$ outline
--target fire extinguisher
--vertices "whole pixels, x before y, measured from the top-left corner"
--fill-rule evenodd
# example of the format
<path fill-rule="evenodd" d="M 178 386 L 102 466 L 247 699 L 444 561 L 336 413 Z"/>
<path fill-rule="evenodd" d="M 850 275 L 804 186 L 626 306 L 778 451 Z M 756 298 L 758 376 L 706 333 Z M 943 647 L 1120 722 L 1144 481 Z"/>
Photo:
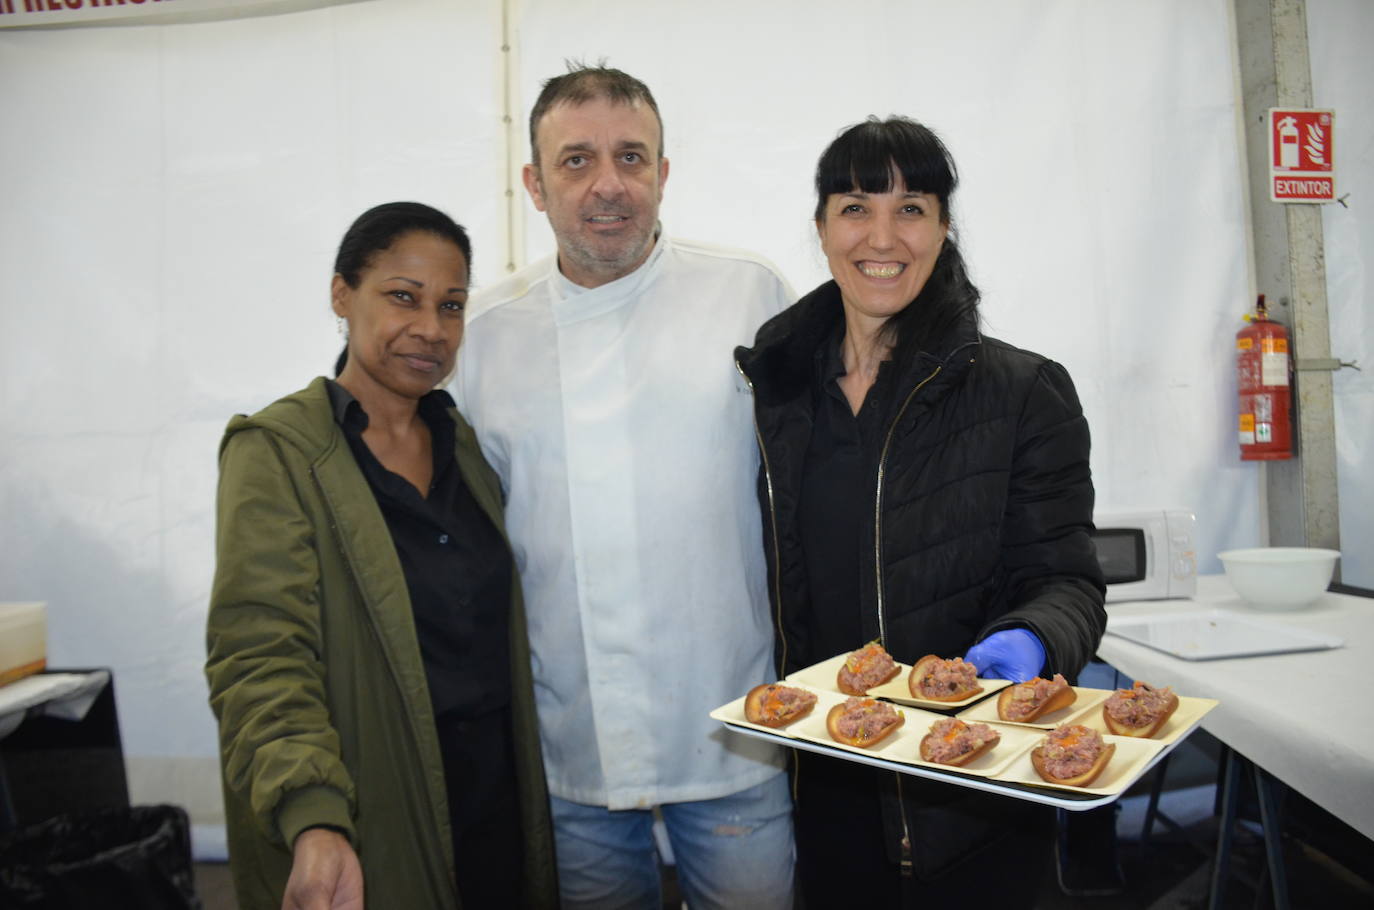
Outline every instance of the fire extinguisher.
<path fill-rule="evenodd" d="M 1239 440 L 1242 460 L 1278 460 L 1292 458 L 1291 383 L 1288 335 L 1285 327 L 1268 319 L 1264 295 L 1259 295 L 1255 316 L 1236 335 L 1236 361 L 1239 395 Z"/>

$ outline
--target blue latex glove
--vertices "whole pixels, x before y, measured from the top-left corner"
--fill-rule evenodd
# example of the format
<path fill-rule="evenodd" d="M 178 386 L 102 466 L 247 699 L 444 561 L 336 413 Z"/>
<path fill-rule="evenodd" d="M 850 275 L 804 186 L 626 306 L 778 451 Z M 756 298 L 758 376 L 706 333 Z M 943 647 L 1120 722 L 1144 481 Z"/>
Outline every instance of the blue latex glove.
<path fill-rule="evenodd" d="M 1038 676 L 1045 662 L 1046 654 L 1044 646 L 1035 634 L 1025 628 L 1014 628 L 994 633 L 968 650 L 964 659 L 976 666 L 979 678 L 1004 679 L 1019 683 Z"/>

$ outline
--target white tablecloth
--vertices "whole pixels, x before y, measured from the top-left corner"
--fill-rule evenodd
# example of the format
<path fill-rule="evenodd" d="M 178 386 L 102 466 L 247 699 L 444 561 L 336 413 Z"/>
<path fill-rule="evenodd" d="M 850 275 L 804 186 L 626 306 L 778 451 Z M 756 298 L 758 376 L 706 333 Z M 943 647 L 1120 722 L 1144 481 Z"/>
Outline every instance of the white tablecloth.
<path fill-rule="evenodd" d="M 1200 577 L 1196 597 L 1185 600 L 1108 604 L 1108 632 L 1118 617 L 1223 609 L 1268 622 L 1344 638 L 1345 646 L 1331 650 L 1202 661 L 1184 660 L 1110 634 L 1104 636 L 1097 655 L 1126 675 L 1157 685 L 1171 685 L 1181 695 L 1216 698 L 1221 704 L 1204 718 L 1202 728 L 1368 837 L 1374 838 L 1374 651 L 1374 599 L 1327 592 L 1311 606 L 1293 612 L 1266 612 L 1250 608 L 1234 594 L 1224 576 Z"/>
<path fill-rule="evenodd" d="M 109 670 L 97 670 L 85 673 L 43 673 L 29 676 L 4 686 L 0 686 L 0 739 L 12 732 L 24 718 L 27 711 L 42 706 L 44 714 L 70 720 L 81 720 L 110 679 Z"/>

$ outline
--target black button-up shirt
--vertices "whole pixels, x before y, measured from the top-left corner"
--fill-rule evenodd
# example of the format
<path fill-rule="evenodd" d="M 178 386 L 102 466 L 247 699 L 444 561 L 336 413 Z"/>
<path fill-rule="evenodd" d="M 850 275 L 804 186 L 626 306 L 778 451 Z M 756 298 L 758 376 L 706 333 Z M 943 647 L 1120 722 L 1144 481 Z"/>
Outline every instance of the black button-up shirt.
<path fill-rule="evenodd" d="M 361 437 L 369 419 L 359 403 L 344 387 L 330 380 L 328 387 L 334 414 L 382 512 L 401 563 L 410 597 L 420 648 L 436 719 L 469 720 L 510 704 L 509 618 L 512 560 L 505 542 L 463 481 L 455 456 L 454 423 L 447 410 L 454 405 L 447 393 L 436 389 L 419 400 L 419 413 L 431 432 L 434 467 L 430 489 L 425 497 L 407 480 L 383 467 Z"/>
<path fill-rule="evenodd" d="M 841 352 L 844 324 L 816 352 L 813 388 L 814 422 L 805 461 L 798 506 L 798 529 L 804 555 L 810 592 L 809 641 L 812 653 L 797 658 L 805 665 L 863 645 L 861 610 L 872 607 L 861 603 L 860 571 L 873 571 L 871 554 L 866 554 L 866 524 L 871 523 L 876 483 L 876 465 L 886 427 L 882 426 L 881 403 L 889 385 L 889 363 L 883 363 L 856 416 L 838 382 L 846 373 Z"/>

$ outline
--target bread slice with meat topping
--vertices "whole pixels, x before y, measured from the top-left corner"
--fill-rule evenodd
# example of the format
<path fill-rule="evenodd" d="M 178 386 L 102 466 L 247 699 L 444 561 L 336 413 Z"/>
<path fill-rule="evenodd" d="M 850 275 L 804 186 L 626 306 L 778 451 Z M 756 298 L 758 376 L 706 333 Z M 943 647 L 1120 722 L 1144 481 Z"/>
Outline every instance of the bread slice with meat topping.
<path fill-rule="evenodd" d="M 785 727 L 810 714 L 818 699 L 815 693 L 802 689 L 775 683 L 756 686 L 746 696 L 744 706 L 745 717 L 749 722 L 771 728 Z"/>
<path fill-rule="evenodd" d="M 1048 713 L 1070 705 L 1076 701 L 1077 694 L 1061 674 L 1055 674 L 1052 680 L 1045 680 L 1039 677 L 1004 688 L 998 697 L 998 715 L 1001 720 L 1020 723 L 1029 723 Z M 1044 697 L 1025 713 L 1018 715 L 1014 706 L 1034 700 L 1040 689 L 1045 689 Z"/>
<path fill-rule="evenodd" d="M 908 677 L 908 689 L 913 697 L 934 701 L 951 702 L 964 700 L 982 692 L 984 688 L 976 683 L 976 667 L 957 657 L 947 660 L 934 655 L 926 655 L 916 662 Z M 938 675 L 947 683 L 934 692 L 927 691 L 927 681 Z"/>
<path fill-rule="evenodd" d="M 831 708 L 827 716 L 827 732 L 837 742 L 860 748 L 871 748 L 886 738 L 905 723 L 905 715 L 889 704 L 865 697 L 853 697 Z"/>
<path fill-rule="evenodd" d="M 936 720 L 920 744 L 920 756 L 924 761 L 953 766 L 962 766 L 988 751 L 1000 741 L 1000 733 L 985 724 L 968 724 L 958 718 L 949 717 Z M 951 746 L 957 754 L 948 755 Z"/>
<path fill-rule="evenodd" d="M 1031 751 L 1032 764 L 1038 775 L 1047 782 L 1076 787 L 1089 787 L 1102 773 L 1114 754 L 1115 744 L 1105 744 L 1096 730 L 1080 725 L 1064 725 L 1050 732 L 1042 743 Z M 1053 772 L 1056 759 L 1063 760 L 1065 751 L 1069 753 L 1068 758 L 1077 758 L 1079 763 L 1086 760 L 1092 761 L 1081 772 L 1067 776 L 1058 776 Z M 1093 752 L 1093 757 L 1081 754 L 1084 750 Z M 1080 755 L 1072 755 L 1076 750 Z"/>
<path fill-rule="evenodd" d="M 879 641 L 874 640 L 849 654 L 837 673 L 837 688 L 846 695 L 863 696 L 869 689 L 887 682 L 899 674 L 900 668 Z"/>
<path fill-rule="evenodd" d="M 1179 700 L 1169 687 L 1158 689 L 1144 682 L 1136 681 L 1131 689 L 1118 689 L 1103 704 L 1103 721 L 1112 734 L 1144 738 L 1153 737 L 1164 725 L 1178 708 Z"/>

